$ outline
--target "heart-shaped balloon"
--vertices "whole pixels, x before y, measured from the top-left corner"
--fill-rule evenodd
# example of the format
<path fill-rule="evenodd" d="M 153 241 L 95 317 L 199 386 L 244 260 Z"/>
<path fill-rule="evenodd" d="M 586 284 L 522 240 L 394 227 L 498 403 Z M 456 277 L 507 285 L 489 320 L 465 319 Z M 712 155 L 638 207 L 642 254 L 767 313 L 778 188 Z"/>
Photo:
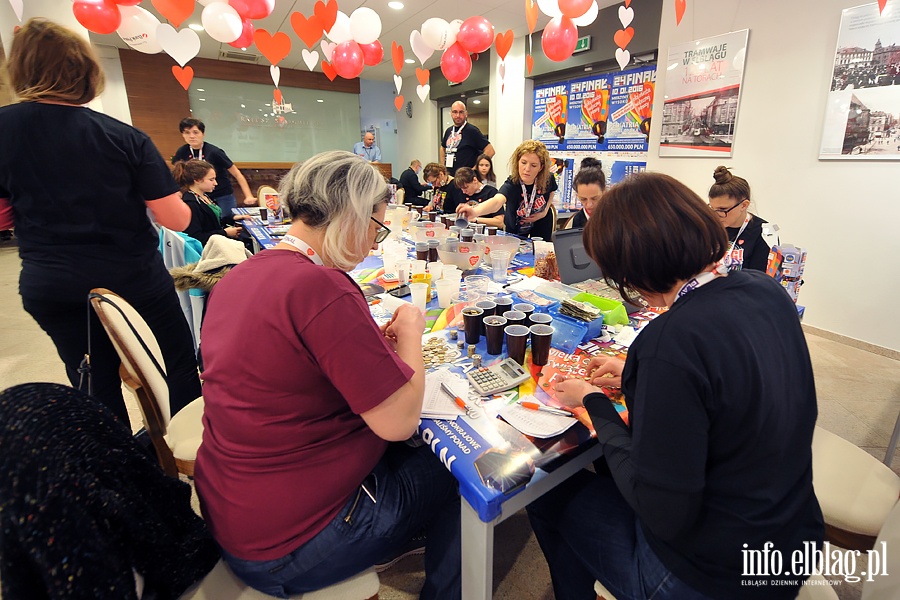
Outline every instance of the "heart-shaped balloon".
<path fill-rule="evenodd" d="M 273 93 L 273 96 L 276 104 L 283 104 L 283 96 L 281 90 L 280 90 L 276 88 Z"/>
<path fill-rule="evenodd" d="M 307 18 L 301 12 L 295 12 L 291 14 L 290 21 L 292 27 L 300 39 L 311 49 L 322 37 L 324 30 L 319 19 L 315 16 Z"/>
<path fill-rule="evenodd" d="M 430 71 L 425 69 L 416 68 L 416 76 L 418 81 L 420 85 L 427 85 L 429 81 L 430 75 Z"/>
<path fill-rule="evenodd" d="M 686 0 L 675 0 L 676 25 L 679 25 L 684 15 L 686 8 Z"/>
<path fill-rule="evenodd" d="M 624 3 L 626 7 L 629 7 L 631 2 L 631 0 L 624 0 Z"/>
<path fill-rule="evenodd" d="M 633 38 L 634 34 L 634 30 L 632 27 L 628 27 L 623 30 L 618 30 L 614 35 L 614 41 L 619 48 L 625 49 L 630 42 Z"/>
<path fill-rule="evenodd" d="M 324 31 L 329 31 L 334 25 L 337 18 L 338 8 L 336 0 L 329 0 L 327 5 L 320 0 L 314 5 L 314 14 L 322 26 Z"/>
<path fill-rule="evenodd" d="M 173 74 L 183 88 L 187 91 L 194 76 L 194 72 L 191 66 L 183 68 L 174 64 L 171 69 Z"/>
<path fill-rule="evenodd" d="M 534 32 L 539 14 L 538 6 L 536 0 L 525 0 L 525 6 L 526 18 L 530 34 Z"/>
<path fill-rule="evenodd" d="M 505 62 L 501 61 L 498 68 L 498 73 L 501 80 L 505 79 L 505 75 L 506 67 Z"/>
<path fill-rule="evenodd" d="M 424 85 L 418 85 L 416 89 L 418 97 L 420 98 L 420 101 L 424 103 L 430 91 L 430 85 L 426 84 Z"/>
<path fill-rule="evenodd" d="M 401 111 L 404 104 L 404 96 L 400 95 L 399 95 L 395 98 L 394 103 L 397 111 Z"/>
<path fill-rule="evenodd" d="M 280 68 L 275 65 L 270 65 L 270 74 L 272 78 L 274 85 L 278 87 L 280 79 Z"/>
<path fill-rule="evenodd" d="M 404 62 L 404 54 L 403 47 L 396 43 L 396 41 L 392 41 L 392 61 L 395 73 L 399 75 L 402 69 Z"/>
<path fill-rule="evenodd" d="M 290 51 L 291 47 L 291 41 L 287 34 L 283 32 L 277 32 L 273 35 L 264 29 L 256 29 L 254 33 L 254 40 L 258 49 L 271 64 L 275 65 L 286 57 Z"/>
<path fill-rule="evenodd" d="M 534 65 L 534 61 L 533 56 L 529 54 L 529 55 L 526 56 L 526 66 L 528 75 L 531 75 Z"/>
<path fill-rule="evenodd" d="M 882 14 L 887 2 L 887 0 L 878 0 L 879 10 L 880 14 Z M 19 17 L 20 19 L 21 21 L 21 17 Z"/>
<path fill-rule="evenodd" d="M 511 48 L 514 37 L 513 30 L 508 30 L 505 32 L 497 34 L 495 44 L 498 55 L 503 61 Z"/>
<path fill-rule="evenodd" d="M 620 67 L 623 71 L 630 62 L 630 52 L 621 48 L 617 48 L 615 53 L 615 57 Z"/>
<path fill-rule="evenodd" d="M 331 43 L 323 39 L 320 43 L 320 47 L 322 51 L 323 55 L 323 59 L 330 62 L 332 58 L 334 49 L 338 44 Z"/>
<path fill-rule="evenodd" d="M 332 65 L 327 62 L 323 60 L 321 64 L 323 73 L 328 77 L 330 81 L 334 81 L 337 75 L 336 71 Z"/>
<path fill-rule="evenodd" d="M 620 6 L 618 10 L 618 16 L 623 28 L 628 26 L 633 20 L 634 16 L 634 10 L 629 7 Z"/>
<path fill-rule="evenodd" d="M 10 0 L 10 3 L 17 18 L 20 22 L 22 21 L 23 5 L 22 0 Z"/>
<path fill-rule="evenodd" d="M 172 22 L 176 28 L 180 26 L 182 22 L 190 16 L 193 12 L 195 4 L 193 0 L 152 0 L 152 4 L 163 17 Z"/>
<path fill-rule="evenodd" d="M 395 74 L 393 75 L 393 79 L 395 86 L 395 87 L 397 94 L 399 94 L 402 86 L 403 81 L 401 76 L 399 75 Z"/>
<path fill-rule="evenodd" d="M 424 40 L 418 30 L 413 30 L 410 35 L 410 43 L 413 53 L 417 58 L 422 66 L 433 55 L 434 51 Z"/>
<path fill-rule="evenodd" d="M 157 28 L 156 33 L 157 39 L 162 49 L 178 63 L 182 67 L 199 53 L 201 45 L 199 37 L 195 31 L 188 29 L 177 31 L 170 24 L 160 24 Z"/>
<path fill-rule="evenodd" d="M 306 49 L 302 49 L 301 54 L 304 62 L 310 71 L 313 71 L 319 59 L 319 53 L 316 51 L 310 51 Z"/>

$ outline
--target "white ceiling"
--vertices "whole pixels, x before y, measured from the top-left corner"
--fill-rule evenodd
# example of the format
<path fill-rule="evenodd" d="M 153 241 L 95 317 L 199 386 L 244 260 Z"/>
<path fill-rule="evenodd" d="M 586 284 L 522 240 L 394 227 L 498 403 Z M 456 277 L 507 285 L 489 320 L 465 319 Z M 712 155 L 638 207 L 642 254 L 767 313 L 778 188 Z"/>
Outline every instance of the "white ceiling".
<path fill-rule="evenodd" d="M 349 15 L 355 9 L 365 5 L 378 13 L 382 22 L 382 34 L 379 39 L 386 51 L 382 63 L 374 67 L 366 67 L 361 76 L 367 79 L 390 81 L 394 73 L 391 58 L 391 42 L 395 41 L 404 48 L 406 58 L 415 60 L 409 42 L 411 31 L 418 29 L 427 18 L 439 17 L 448 21 L 482 15 L 490 21 L 497 33 L 512 29 L 516 37 L 528 34 L 525 16 L 525 0 L 404 0 L 405 7 L 399 11 L 387 7 L 388 0 L 338 0 L 339 10 Z M 306 47 L 290 26 L 290 15 L 297 11 L 308 17 L 312 15 L 315 0 L 276 0 L 275 10 L 268 17 L 254 21 L 255 27 L 273 33 L 283 31 L 291 37 L 292 46 L 290 54 L 278 64 L 282 67 L 307 70 L 300 52 Z M 204 32 L 200 32 L 201 43 L 200 58 L 220 59 L 221 53 L 241 51 L 226 44 L 216 42 Z M 102 35 L 91 33 L 93 43 L 128 48 L 117 34 Z M 193 14 L 180 27 L 184 28 L 192 23 L 199 24 L 203 6 L 197 3 Z M 439 68 L 440 52 L 436 52 L 425 64 L 425 69 Z M 162 22 L 166 22 L 148 0 L 144 0 L 140 6 L 156 15 Z M 535 31 L 540 31 L 549 22 L 550 18 L 540 13 Z M 600 9 L 620 3 L 621 0 L 597 0 Z M 417 59 L 415 65 L 405 65 L 402 75 L 411 75 L 419 65 Z M 254 45 L 245 51 L 255 55 L 259 54 Z M 268 61 L 260 55 L 258 64 L 268 66 Z"/>

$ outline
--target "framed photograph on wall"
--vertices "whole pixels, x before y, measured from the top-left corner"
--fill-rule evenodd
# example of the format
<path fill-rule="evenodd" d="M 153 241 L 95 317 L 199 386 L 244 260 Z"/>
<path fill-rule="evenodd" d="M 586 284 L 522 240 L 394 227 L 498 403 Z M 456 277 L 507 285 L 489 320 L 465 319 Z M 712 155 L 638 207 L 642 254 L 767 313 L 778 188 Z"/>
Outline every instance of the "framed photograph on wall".
<path fill-rule="evenodd" d="M 828 93 L 819 155 L 819 159 L 869 160 L 900 160 L 900 11 L 887 7 L 883 13 L 879 13 L 878 4 L 873 3 L 843 10 L 838 35 L 830 86 Z"/>
<path fill-rule="evenodd" d="M 667 71 L 665 87 L 666 98 L 664 104 L 659 151 L 659 157 L 695 157 L 699 156 L 730 157 L 732 153 L 749 29 L 738 31 L 693 41 L 670 47 L 665 67 Z"/>

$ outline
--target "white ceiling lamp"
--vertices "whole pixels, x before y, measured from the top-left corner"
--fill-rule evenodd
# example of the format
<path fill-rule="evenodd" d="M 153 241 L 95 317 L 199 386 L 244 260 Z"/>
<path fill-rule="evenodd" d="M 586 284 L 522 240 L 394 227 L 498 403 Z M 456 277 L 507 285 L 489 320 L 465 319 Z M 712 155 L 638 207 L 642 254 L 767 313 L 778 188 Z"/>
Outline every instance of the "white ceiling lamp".
<path fill-rule="evenodd" d="M 395 10 L 400 10 L 404 8 L 404 4 L 402 2 L 396 1 L 390 1 L 392 2 L 388 2 L 388 7 Z"/>

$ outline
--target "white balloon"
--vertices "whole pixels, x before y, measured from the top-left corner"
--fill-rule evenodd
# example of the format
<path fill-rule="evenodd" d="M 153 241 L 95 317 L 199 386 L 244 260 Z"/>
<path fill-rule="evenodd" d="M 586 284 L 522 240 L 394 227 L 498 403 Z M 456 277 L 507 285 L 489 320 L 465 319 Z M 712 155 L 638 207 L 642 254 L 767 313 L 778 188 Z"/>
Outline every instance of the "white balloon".
<path fill-rule="evenodd" d="M 449 33 L 451 41 L 448 43 L 448 47 L 454 43 L 455 43 L 458 36 L 459 31 L 464 20 L 458 19 L 454 20 L 449 22 Z"/>
<path fill-rule="evenodd" d="M 349 17 L 349 21 L 350 32 L 353 40 L 360 44 L 370 44 L 377 40 L 381 34 L 382 28 L 382 23 L 379 15 L 373 9 L 366 7 L 360 7 L 353 11 Z"/>
<path fill-rule="evenodd" d="M 120 38 L 131 48 L 146 54 L 155 54 L 161 52 L 162 48 L 156 36 L 156 31 L 161 22 L 151 13 L 138 6 L 127 6 L 123 5 L 119 7 L 122 18 L 122 22 L 116 31 Z"/>
<path fill-rule="evenodd" d="M 454 43 L 449 41 L 450 35 L 450 26 L 448 22 L 440 18 L 429 18 L 423 24 L 421 28 L 421 35 L 425 43 L 434 50 L 443 50 Z"/>
<path fill-rule="evenodd" d="M 228 0 L 198 0 L 202 6 L 207 6 L 214 3 L 228 3 Z"/>
<path fill-rule="evenodd" d="M 573 19 L 574 24 L 579 27 L 585 27 L 593 23 L 597 19 L 599 12 L 598 2 L 595 0 L 594 1 L 586 13 L 577 18 Z M 620 6 L 620 16 L 621 14 L 621 8 L 625 8 Z M 628 10 L 632 10 L 633 15 L 633 9 L 629 8 Z"/>
<path fill-rule="evenodd" d="M 563 15 L 559 8 L 557 0 L 537 0 L 538 8 L 546 15 L 553 18 Z"/>
<path fill-rule="evenodd" d="M 242 19 L 238 13 L 233 7 L 226 3 L 217 2 L 208 5 L 204 8 L 201 14 L 201 22 L 208 35 L 218 42 L 227 43 L 233 42 L 239 38 L 243 28 Z"/>
<path fill-rule="evenodd" d="M 350 18 L 344 13 L 338 10 L 336 19 L 334 24 L 330 31 L 324 33 L 330 40 L 336 44 L 351 40 L 353 39 L 350 28 Z"/>

